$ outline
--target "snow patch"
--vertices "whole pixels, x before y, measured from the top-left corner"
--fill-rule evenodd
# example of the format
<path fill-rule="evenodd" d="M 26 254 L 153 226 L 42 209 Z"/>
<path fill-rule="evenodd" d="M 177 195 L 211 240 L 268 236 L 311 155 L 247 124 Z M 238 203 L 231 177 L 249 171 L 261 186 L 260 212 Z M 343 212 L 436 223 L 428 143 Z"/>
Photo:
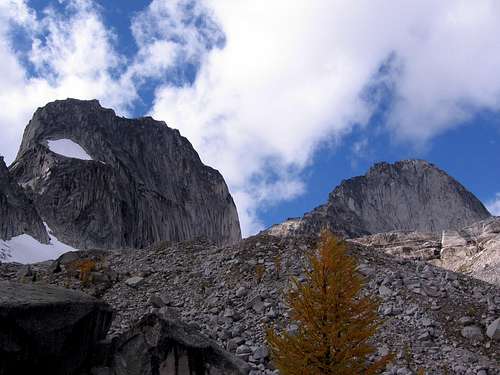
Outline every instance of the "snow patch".
<path fill-rule="evenodd" d="M 14 237 L 9 240 L 0 240 L 0 261 L 7 262 L 16 262 L 25 264 L 34 263 L 55 259 L 64 253 L 71 251 L 75 251 L 76 249 L 59 241 L 52 233 L 49 227 L 44 223 L 50 238 L 50 244 L 42 244 L 32 237 L 30 235 L 24 234 Z"/>
<path fill-rule="evenodd" d="M 51 151 L 58 154 L 66 157 L 79 159 L 84 160 L 93 160 L 93 158 L 79 145 L 73 141 L 69 139 L 60 139 L 58 140 L 48 140 L 48 146 Z"/>

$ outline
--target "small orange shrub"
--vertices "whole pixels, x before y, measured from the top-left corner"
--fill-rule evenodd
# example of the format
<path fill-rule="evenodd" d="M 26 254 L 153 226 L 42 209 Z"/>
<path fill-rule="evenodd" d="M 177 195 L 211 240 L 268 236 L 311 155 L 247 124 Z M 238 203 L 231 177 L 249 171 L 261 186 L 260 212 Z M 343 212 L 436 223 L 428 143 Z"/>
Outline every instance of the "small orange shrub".
<path fill-rule="evenodd" d="M 265 266 L 262 264 L 258 264 L 255 266 L 255 270 L 256 278 L 258 284 L 262 281 L 265 271 Z"/>
<path fill-rule="evenodd" d="M 80 281 L 83 283 L 87 283 L 89 282 L 91 272 L 95 270 L 97 265 L 95 261 L 91 259 L 86 258 L 84 259 L 79 259 L 74 261 L 67 266 L 69 270 L 78 271 Z"/>

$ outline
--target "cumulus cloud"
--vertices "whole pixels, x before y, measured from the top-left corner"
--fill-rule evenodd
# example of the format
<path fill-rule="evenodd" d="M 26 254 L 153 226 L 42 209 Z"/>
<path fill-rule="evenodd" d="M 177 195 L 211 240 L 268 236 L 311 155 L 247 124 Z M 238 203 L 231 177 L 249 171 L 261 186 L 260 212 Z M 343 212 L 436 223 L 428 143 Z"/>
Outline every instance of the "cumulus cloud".
<path fill-rule="evenodd" d="M 139 49 L 131 64 L 123 76 L 134 81 L 138 86 L 148 79 L 167 81 L 171 84 L 180 85 L 190 80 L 179 74 L 179 69 L 198 66 L 206 53 L 216 46 L 222 46 L 225 40 L 223 32 L 213 20 L 209 11 L 201 2 L 194 0 L 174 0 L 170 1 L 154 1 L 145 9 L 134 17 L 131 24 L 131 31 Z"/>
<path fill-rule="evenodd" d="M 11 161 L 24 127 L 34 108 L 52 99 L 65 97 L 96 98 L 126 115 L 140 97 L 142 85 L 156 87 L 150 112 L 187 136 L 198 151 L 204 162 L 218 168 L 226 179 L 235 198 L 245 234 L 253 233 L 262 227 L 258 211 L 270 204 L 296 197 L 306 190 L 300 173 L 310 164 L 316 150 L 324 144 L 333 145 L 356 126 L 367 127 L 380 101 L 389 99 L 385 129 L 398 139 L 418 146 L 450 128 L 458 126 L 479 110 L 499 111 L 500 105 L 500 4 L 494 0 L 393 1 L 265 0 L 154 0 L 131 20 L 131 32 L 137 44 L 137 54 L 127 58 L 116 52 L 116 39 L 110 27 L 104 23 L 97 5 L 92 0 L 64 0 L 64 11 L 51 9 L 36 13 L 22 0 L 12 0 L 0 3 L 0 105 L 10 110 L 0 112 L 1 149 Z M 22 52 L 13 43 L 12 30 L 21 30 L 32 44 Z M 359 158 L 369 151 L 370 140 L 364 137 L 362 142 L 352 145 L 352 154 Z"/>
<path fill-rule="evenodd" d="M 208 0 L 204 2 L 226 35 L 226 46 L 207 51 L 195 82 L 181 87 L 166 84 L 157 89 L 152 113 L 180 129 L 194 144 L 206 162 L 219 168 L 229 183 L 238 203 L 245 232 L 252 233 L 260 226 L 254 209 L 271 202 L 293 197 L 302 192 L 300 172 L 310 162 L 314 152 L 321 143 L 349 132 L 355 124 L 366 125 L 377 104 L 377 97 L 367 94 L 369 87 L 375 93 L 377 86 L 390 83 L 392 100 L 387 119 L 387 127 L 398 139 L 420 144 L 451 127 L 457 126 L 478 109 L 499 110 L 500 78 L 496 70 L 500 64 L 500 3 L 493 1 L 430 1 L 410 2 L 364 1 L 360 2 L 338 1 L 268 1 Z M 272 186 L 291 185 L 288 195 Z M 380 67 L 386 64 L 384 76 L 380 75 Z"/>
<path fill-rule="evenodd" d="M 0 3 L 0 81 L 2 88 L 0 95 L 0 126 L 2 133 L 0 140 L 0 149 L 9 163 L 14 158 L 25 126 L 35 109 L 52 100 L 73 97 L 84 99 L 98 98 L 103 103 L 124 112 L 136 96 L 135 88 L 130 82 L 116 78 L 116 73 L 124 63 L 113 47 L 113 35 L 104 24 L 97 7 L 89 0 L 77 0 L 64 2 L 64 13 L 49 7 L 37 14 L 22 0 L 14 0 Z M 26 50 L 18 50 L 13 35 L 14 31 L 26 38 L 30 42 Z"/>
<path fill-rule="evenodd" d="M 486 204 L 488 210 L 492 215 L 496 216 L 500 216 L 500 193 L 497 193 L 494 199 L 490 201 Z"/>

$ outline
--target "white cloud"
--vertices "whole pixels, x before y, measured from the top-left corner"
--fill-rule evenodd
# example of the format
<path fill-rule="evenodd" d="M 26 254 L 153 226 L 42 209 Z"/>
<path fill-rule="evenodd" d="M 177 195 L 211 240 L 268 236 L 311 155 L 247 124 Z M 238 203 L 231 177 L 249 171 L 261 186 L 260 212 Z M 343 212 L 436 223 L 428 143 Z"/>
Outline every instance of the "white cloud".
<path fill-rule="evenodd" d="M 500 216 L 500 193 L 497 193 L 494 199 L 488 202 L 486 205 L 487 208 L 490 213 L 495 216 Z"/>
<path fill-rule="evenodd" d="M 113 47 L 113 34 L 106 28 L 95 5 L 89 0 L 76 0 L 64 2 L 67 11 L 63 14 L 48 7 L 43 13 L 35 14 L 34 10 L 30 9 L 25 1 L 17 0 L 4 2 L 0 6 L 0 42 L 0 83 L 2 87 L 0 94 L 0 126 L 2 133 L 0 140 L 0 150 L 6 157 L 7 162 L 12 161 L 17 151 L 24 128 L 36 108 L 45 104 L 49 101 L 71 97 L 86 99 L 99 98 L 104 105 L 113 107 L 123 113 L 137 95 L 135 89 L 131 82 L 114 78 L 113 73 L 123 62 Z M 15 49 L 11 35 L 13 28 L 19 28 L 31 42 L 27 52 L 20 52 Z M 32 74 L 29 74 L 23 59 L 32 65 Z"/>
<path fill-rule="evenodd" d="M 189 63 L 196 65 L 209 49 L 223 41 L 224 34 L 210 16 L 210 11 L 199 2 L 191 0 L 172 0 L 170 1 L 153 1 L 146 9 L 139 13 L 132 19 L 131 30 L 138 46 L 139 50 L 125 76 L 140 82 L 151 78 L 163 80 L 170 78 L 169 68 Z"/>

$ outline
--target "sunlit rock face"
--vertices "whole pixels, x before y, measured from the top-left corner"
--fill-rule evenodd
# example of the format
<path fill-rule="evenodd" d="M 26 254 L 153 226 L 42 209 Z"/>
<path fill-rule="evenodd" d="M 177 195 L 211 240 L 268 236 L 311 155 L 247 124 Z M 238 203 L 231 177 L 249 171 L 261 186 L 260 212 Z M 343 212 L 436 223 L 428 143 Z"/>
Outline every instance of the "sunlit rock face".
<path fill-rule="evenodd" d="M 432 164 L 422 160 L 404 160 L 393 164 L 385 163 L 377 163 L 363 176 L 354 177 L 344 181 L 330 193 L 327 203 L 306 214 L 301 219 L 292 219 L 269 229 L 271 234 L 317 232 L 324 228 L 350 237 L 399 230 L 430 232 L 437 232 L 448 229 L 459 229 L 491 216 L 482 203 L 470 192 L 456 180 Z"/>
<path fill-rule="evenodd" d="M 239 222 L 236 208 L 224 180 L 218 171 L 204 165 L 188 140 L 162 122 L 149 118 L 127 119 L 116 115 L 113 110 L 102 108 L 97 100 L 85 101 L 69 99 L 50 103 L 37 110 L 25 130 L 22 143 L 16 159 L 10 168 L 10 172 L 33 200 L 38 211 L 58 239 L 77 248 L 141 248 L 162 240 L 184 240 L 202 237 L 218 243 L 229 243 L 241 239 Z"/>
<path fill-rule="evenodd" d="M 500 285 L 500 217 L 492 217 L 457 230 L 445 230 L 440 233 L 429 233 L 410 231 L 389 232 L 370 235 L 350 240 L 351 243 L 357 243 L 369 246 L 399 258 L 428 261 L 429 263 L 451 271 L 464 273 L 492 284 Z"/>

